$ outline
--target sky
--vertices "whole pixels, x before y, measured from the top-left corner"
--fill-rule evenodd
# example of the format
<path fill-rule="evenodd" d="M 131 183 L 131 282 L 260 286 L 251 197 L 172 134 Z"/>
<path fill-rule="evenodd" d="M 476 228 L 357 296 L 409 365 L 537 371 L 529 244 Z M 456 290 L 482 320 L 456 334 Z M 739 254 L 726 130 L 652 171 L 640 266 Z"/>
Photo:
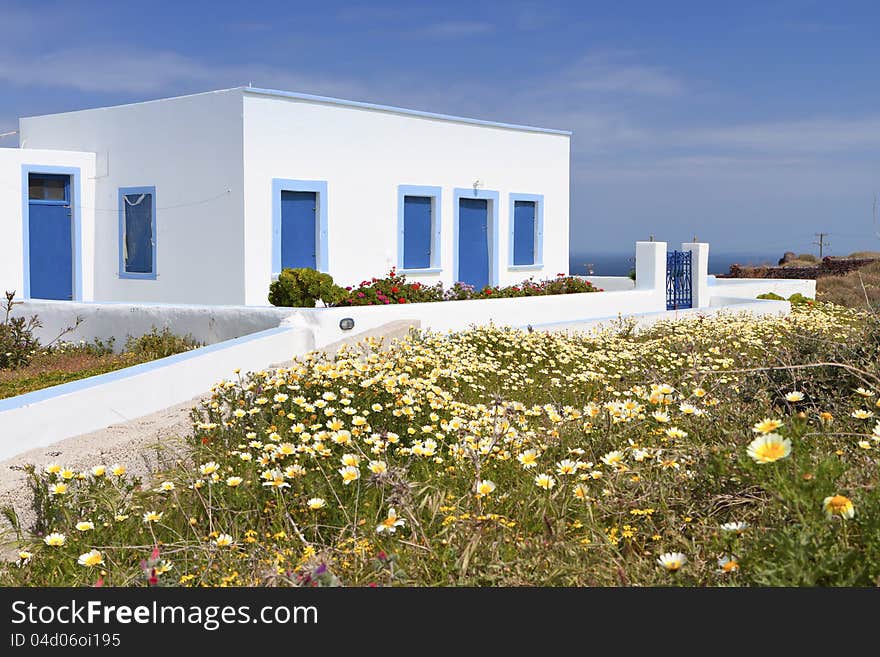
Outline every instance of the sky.
<path fill-rule="evenodd" d="M 249 84 L 495 120 L 571 130 L 571 252 L 577 254 L 628 252 L 635 240 L 709 241 L 714 252 L 754 253 L 817 252 L 814 233 L 829 232 L 827 254 L 844 255 L 856 250 L 880 250 L 880 228 L 872 218 L 872 198 L 880 189 L 880 28 L 880 3 L 849 1 L 627 2 L 493 2 L 270 2 L 261 0 L 197 2 L 153 0 L 149 3 L 0 0 L 0 133 L 16 129 L 19 117 L 138 101 Z M 16 147 L 16 136 L 0 138 L 0 146 Z"/>

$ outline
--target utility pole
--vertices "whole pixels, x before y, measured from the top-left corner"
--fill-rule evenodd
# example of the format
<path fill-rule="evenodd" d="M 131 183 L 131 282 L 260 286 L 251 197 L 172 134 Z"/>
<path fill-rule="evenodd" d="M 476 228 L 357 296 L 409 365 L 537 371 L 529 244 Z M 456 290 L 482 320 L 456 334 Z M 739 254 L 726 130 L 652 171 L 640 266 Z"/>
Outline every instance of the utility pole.
<path fill-rule="evenodd" d="M 817 240 L 812 243 L 819 246 L 819 255 L 820 261 L 823 257 L 824 247 L 830 246 L 830 242 L 826 239 L 830 234 L 826 232 L 815 233 Z"/>

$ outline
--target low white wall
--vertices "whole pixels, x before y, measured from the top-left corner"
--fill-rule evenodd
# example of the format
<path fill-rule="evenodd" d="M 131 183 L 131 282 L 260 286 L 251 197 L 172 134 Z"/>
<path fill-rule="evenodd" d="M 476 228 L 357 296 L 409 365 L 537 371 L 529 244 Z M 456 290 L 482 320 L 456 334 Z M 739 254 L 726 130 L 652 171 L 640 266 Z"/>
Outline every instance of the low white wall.
<path fill-rule="evenodd" d="M 811 298 L 815 298 L 816 292 L 816 281 L 809 279 L 719 279 L 712 275 L 708 275 L 708 289 L 711 297 L 720 296 L 734 298 L 754 298 L 761 294 L 771 292 L 787 298 L 793 294 L 798 293 Z"/>
<path fill-rule="evenodd" d="M 665 310 L 665 298 L 655 290 L 632 290 L 624 291 L 542 296 L 535 297 L 475 300 L 377 306 L 305 309 L 295 309 L 283 324 L 311 329 L 315 336 L 315 344 L 318 348 L 346 337 L 349 333 L 338 326 L 342 318 L 351 318 L 355 321 L 354 331 L 365 331 L 394 320 L 419 320 L 422 328 L 437 331 L 463 330 L 472 325 L 485 325 L 492 323 L 498 326 L 525 327 L 557 322 L 588 319 Z"/>
<path fill-rule="evenodd" d="M 167 328 L 179 336 L 190 334 L 196 341 L 208 345 L 276 327 L 294 309 L 269 307 L 174 305 L 125 303 L 81 303 L 29 300 L 15 307 L 14 315 L 37 315 L 43 326 L 35 332 L 43 343 L 53 340 L 66 328 L 74 325 L 78 316 L 83 320 L 77 330 L 63 336 L 62 340 L 72 342 L 83 340 L 89 342 L 96 338 L 103 340 L 114 337 L 116 350 L 123 349 L 127 336 L 137 337 L 151 331 L 153 327 L 160 329 Z"/>
<path fill-rule="evenodd" d="M 625 276 L 576 276 L 591 283 L 596 287 L 608 291 L 613 291 L 630 290 L 635 289 L 635 280 Z"/>
<path fill-rule="evenodd" d="M 41 390 L 0 401 L 0 461 L 25 451 L 155 412 L 161 409 L 178 404 L 204 393 L 219 381 L 232 376 L 234 368 L 239 367 L 243 372 L 259 370 L 308 351 L 313 347 L 312 334 L 299 328 L 277 328 L 103 375 Z"/>

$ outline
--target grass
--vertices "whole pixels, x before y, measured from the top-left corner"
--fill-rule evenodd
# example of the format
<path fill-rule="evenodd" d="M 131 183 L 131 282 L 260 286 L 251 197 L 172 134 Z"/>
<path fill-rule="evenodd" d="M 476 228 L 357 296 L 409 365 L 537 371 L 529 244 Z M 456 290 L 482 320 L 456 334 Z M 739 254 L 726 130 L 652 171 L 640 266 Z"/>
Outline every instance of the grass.
<path fill-rule="evenodd" d="M 880 308 L 880 263 L 873 263 L 842 276 L 828 276 L 817 278 L 817 299 L 823 301 L 854 308 Z"/>
<path fill-rule="evenodd" d="M 100 342 L 90 343 L 63 343 L 38 351 L 27 365 L 18 369 L 0 369 L 0 400 L 46 388 L 103 374 L 189 350 L 199 345 L 190 337 L 176 336 L 166 328 L 160 331 L 154 328 L 151 332 L 135 338 L 129 338 L 122 353 L 114 354 L 111 346 Z"/>
<path fill-rule="evenodd" d="M 880 497 L 876 477 L 880 444 L 880 321 L 875 315 L 817 303 L 797 307 L 789 317 L 718 316 L 694 321 L 660 323 L 637 334 L 626 321 L 602 334 L 552 334 L 485 327 L 452 334 L 415 333 L 388 346 L 371 339 L 330 357 L 317 352 L 296 359 L 291 367 L 237 376 L 214 387 L 213 396 L 193 412 L 193 428 L 183 452 L 168 456 L 160 472 L 143 482 L 126 476 L 124 464 L 99 464 L 81 473 L 50 462 L 34 464 L 29 473 L 35 522 L 19 529 L 10 538 L 21 555 L 0 570 L 0 585 L 66 585 L 404 585 L 670 585 L 693 586 L 766 585 L 876 585 L 880 576 Z"/>

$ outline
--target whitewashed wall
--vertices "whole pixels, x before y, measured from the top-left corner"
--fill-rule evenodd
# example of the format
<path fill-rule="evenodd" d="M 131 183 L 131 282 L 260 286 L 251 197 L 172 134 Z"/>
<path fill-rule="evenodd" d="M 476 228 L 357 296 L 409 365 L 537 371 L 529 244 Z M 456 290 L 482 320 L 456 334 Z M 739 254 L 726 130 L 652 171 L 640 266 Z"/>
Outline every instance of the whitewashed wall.
<path fill-rule="evenodd" d="M 103 300 L 146 301 L 222 304 L 244 302 L 243 227 L 241 90 L 231 90 L 135 104 L 21 119 L 21 152 L 36 148 L 58 148 L 96 153 L 95 199 L 89 205 L 95 209 L 95 237 L 91 257 L 95 264 L 95 299 Z M 118 275 L 118 188 L 155 185 L 157 208 L 157 280 L 121 279 Z"/>
<path fill-rule="evenodd" d="M 82 282 L 82 299 L 91 300 L 94 294 L 93 284 L 94 280 L 93 260 L 95 228 L 94 215 L 94 197 L 95 155 L 91 153 L 47 150 L 0 148 L 0 293 L 7 291 L 17 291 L 19 299 L 23 293 L 24 277 L 23 208 L 23 186 L 22 165 L 53 167 L 74 167 L 80 169 L 80 186 L 77 201 L 81 224 Z"/>
<path fill-rule="evenodd" d="M 506 129 L 295 99 L 272 97 L 244 92 L 244 133 L 246 304 L 265 304 L 271 275 L 272 223 L 272 179 L 319 180 L 328 182 L 329 271 L 340 285 L 355 284 L 366 278 L 383 275 L 397 262 L 398 184 L 442 187 L 441 273 L 408 277 L 432 284 L 441 279 L 447 286 L 453 282 L 453 254 L 454 188 L 471 188 L 475 180 L 481 181 L 482 189 L 499 191 L 499 283 L 510 284 L 528 277 L 544 278 L 568 271 L 569 231 L 569 136 Z M 544 194 L 544 265 L 542 271 L 509 271 L 509 193 Z"/>

